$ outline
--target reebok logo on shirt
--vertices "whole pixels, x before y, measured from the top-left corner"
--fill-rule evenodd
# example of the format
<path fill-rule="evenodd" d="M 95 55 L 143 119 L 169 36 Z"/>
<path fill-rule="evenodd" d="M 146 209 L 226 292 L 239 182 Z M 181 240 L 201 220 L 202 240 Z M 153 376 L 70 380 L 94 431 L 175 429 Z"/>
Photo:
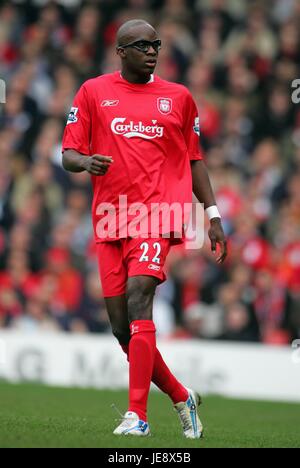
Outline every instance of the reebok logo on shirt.
<path fill-rule="evenodd" d="M 108 107 L 117 106 L 119 104 L 119 100 L 103 100 L 101 104 L 101 107 Z"/>
<path fill-rule="evenodd" d="M 130 121 L 125 124 L 126 118 L 114 118 L 111 124 L 111 130 L 117 135 L 121 135 L 127 138 L 140 137 L 148 140 L 162 137 L 164 132 L 164 127 L 157 125 L 157 120 L 152 120 L 152 125 L 145 125 L 142 121 L 136 122 Z"/>

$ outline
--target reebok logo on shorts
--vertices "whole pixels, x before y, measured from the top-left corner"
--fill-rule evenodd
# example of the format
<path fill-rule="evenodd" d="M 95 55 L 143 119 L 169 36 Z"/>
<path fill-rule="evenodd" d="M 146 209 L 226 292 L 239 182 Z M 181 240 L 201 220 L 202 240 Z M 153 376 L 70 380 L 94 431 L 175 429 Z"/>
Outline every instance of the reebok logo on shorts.
<path fill-rule="evenodd" d="M 161 267 L 157 265 L 151 264 L 148 266 L 148 269 L 153 270 L 159 271 Z"/>

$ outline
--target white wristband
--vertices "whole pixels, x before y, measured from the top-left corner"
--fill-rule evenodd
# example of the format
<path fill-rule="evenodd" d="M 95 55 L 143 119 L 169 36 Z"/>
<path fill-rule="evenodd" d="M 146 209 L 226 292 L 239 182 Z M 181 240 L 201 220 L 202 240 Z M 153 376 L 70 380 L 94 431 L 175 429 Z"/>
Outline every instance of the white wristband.
<path fill-rule="evenodd" d="M 221 218 L 221 216 L 219 212 L 218 207 L 215 205 L 209 207 L 205 210 L 210 221 L 213 218 Z"/>

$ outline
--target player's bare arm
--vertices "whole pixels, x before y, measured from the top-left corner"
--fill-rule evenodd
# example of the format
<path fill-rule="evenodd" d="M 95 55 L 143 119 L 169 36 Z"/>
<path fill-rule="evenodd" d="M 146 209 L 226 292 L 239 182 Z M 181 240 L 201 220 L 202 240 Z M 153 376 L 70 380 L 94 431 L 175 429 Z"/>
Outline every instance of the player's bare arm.
<path fill-rule="evenodd" d="M 86 171 L 92 175 L 99 176 L 105 175 L 113 161 L 111 157 L 98 154 L 90 156 L 83 155 L 72 149 L 68 149 L 64 151 L 62 161 L 64 169 L 71 172 L 81 172 Z"/>
<path fill-rule="evenodd" d="M 192 178 L 193 186 L 193 191 L 199 202 L 204 204 L 205 209 L 216 204 L 216 202 L 205 164 L 202 160 L 197 161 L 191 161 Z M 227 243 L 222 226 L 221 218 L 215 217 L 210 220 L 210 228 L 208 233 L 211 243 L 211 248 L 212 252 L 216 253 L 217 243 L 220 247 L 220 254 L 216 260 L 219 263 L 223 263 L 227 256 Z"/>

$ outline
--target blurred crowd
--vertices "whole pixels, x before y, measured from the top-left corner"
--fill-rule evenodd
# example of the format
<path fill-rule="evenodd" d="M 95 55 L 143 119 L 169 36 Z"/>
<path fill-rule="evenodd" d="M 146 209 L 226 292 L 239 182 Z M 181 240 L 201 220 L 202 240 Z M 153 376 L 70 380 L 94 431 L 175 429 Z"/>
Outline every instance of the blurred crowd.
<path fill-rule="evenodd" d="M 90 215 L 91 191 L 89 174 L 67 174 L 61 166 L 61 138 L 74 93 L 85 79 L 120 68 L 115 51 L 115 32 L 123 21 L 134 18 L 144 18 L 156 27 L 163 42 L 157 74 L 166 79 L 183 83 L 189 87 L 198 105 L 201 125 L 201 140 L 229 244 L 229 258 L 222 267 L 216 265 L 208 240 L 200 251 L 173 248 L 168 259 L 168 281 L 159 287 L 155 301 L 154 315 L 159 336 L 166 338 L 201 338 L 285 344 L 300 336 L 300 107 L 291 100 L 293 79 L 300 78 L 300 0 L 158 0 L 98 0 L 88 2 L 77 0 L 44 1 L 40 0 L 17 0 L 0 3 L 0 77 L 6 82 L 6 104 L 0 104 L 0 326 L 20 330 L 63 330 L 79 333 L 111 333 L 101 291 Z"/>

